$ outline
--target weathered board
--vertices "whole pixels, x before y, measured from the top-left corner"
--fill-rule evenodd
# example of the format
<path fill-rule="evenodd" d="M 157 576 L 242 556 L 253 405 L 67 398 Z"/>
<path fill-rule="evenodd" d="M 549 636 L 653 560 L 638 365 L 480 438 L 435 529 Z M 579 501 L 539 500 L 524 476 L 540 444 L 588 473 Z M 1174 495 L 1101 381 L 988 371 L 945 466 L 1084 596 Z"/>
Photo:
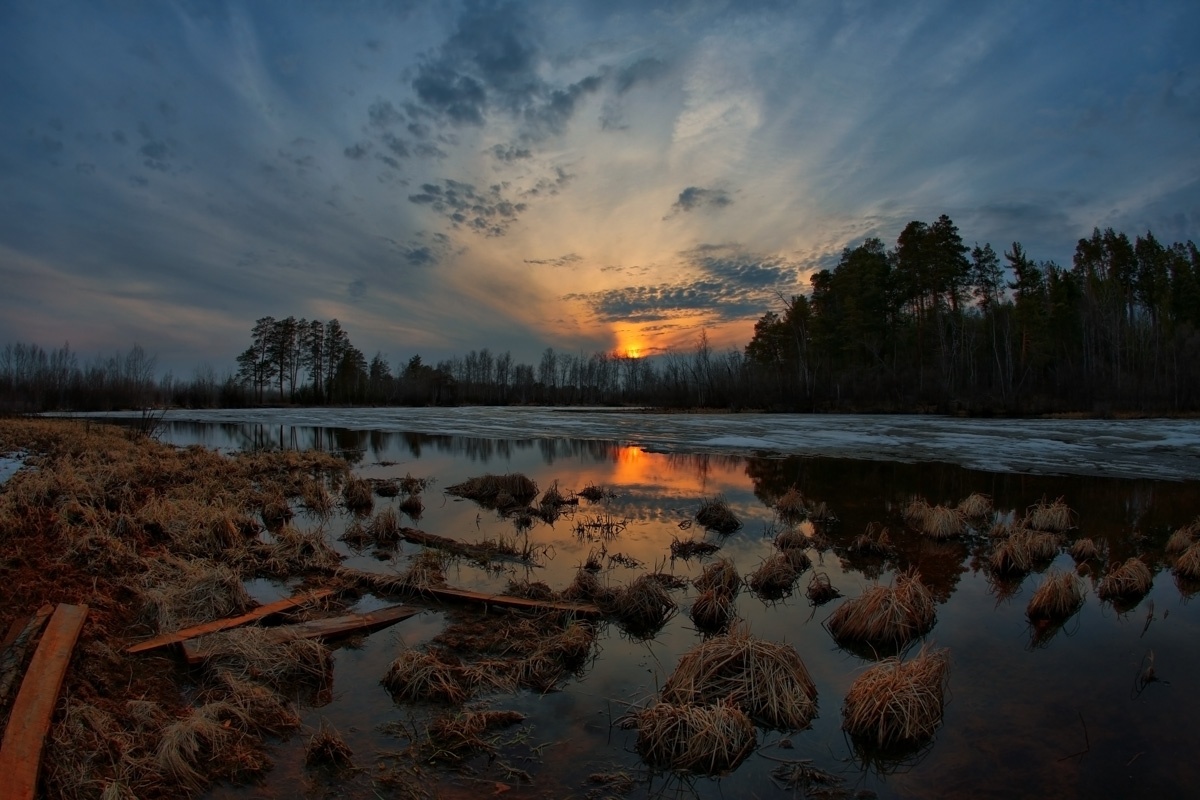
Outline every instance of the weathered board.
<path fill-rule="evenodd" d="M 296 638 L 308 639 L 315 638 L 329 638 L 350 633 L 371 631 L 397 623 L 420 613 L 421 609 L 400 605 L 379 609 L 369 612 L 313 620 L 265 629 L 265 633 L 270 637 L 277 640 Z M 185 659 L 191 665 L 203 663 L 207 655 L 193 642 L 189 641 L 182 644 Z"/>
<path fill-rule="evenodd" d="M 0 708 L 5 705 L 12 689 L 21 673 L 26 655 L 39 635 L 46 621 L 54 610 L 54 605 L 46 604 L 26 620 L 17 619 L 13 621 L 3 643 L 0 647 Z"/>
<path fill-rule="evenodd" d="M 0 748 L 0 800 L 31 800 L 36 792 L 43 746 L 71 656 L 88 612 L 87 605 L 58 604 L 31 661 L 13 706 Z"/>
<path fill-rule="evenodd" d="M 333 594 L 333 590 L 321 589 L 315 591 L 279 600 L 259 607 L 243 615 L 212 621 L 153 638 L 131 646 L 125 650 L 130 654 L 135 654 L 167 646 L 206 634 L 241 626 L 280 612 L 325 598 Z"/>

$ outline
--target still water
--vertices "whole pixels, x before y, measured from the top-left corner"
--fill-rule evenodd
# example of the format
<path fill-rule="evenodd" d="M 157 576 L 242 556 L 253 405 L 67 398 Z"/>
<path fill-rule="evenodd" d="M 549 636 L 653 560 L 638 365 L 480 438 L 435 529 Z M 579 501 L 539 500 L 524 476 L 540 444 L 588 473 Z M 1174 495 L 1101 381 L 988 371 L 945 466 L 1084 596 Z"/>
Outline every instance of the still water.
<path fill-rule="evenodd" d="M 489 707 L 527 714 L 522 737 L 502 749 L 502 760 L 530 774 L 532 783 L 513 780 L 482 758 L 470 776 L 425 772 L 440 796 L 586 797 L 589 773 L 625 771 L 639 782 L 628 797 L 802 797 L 771 777 L 781 761 L 805 760 L 842 778 L 846 796 L 874 791 L 879 797 L 1184 797 L 1200 786 L 1200 691 L 1200 615 L 1187 587 L 1176 584 L 1162 551 L 1169 533 L 1200 515 L 1200 482 L 988 472 L 951 464 L 718 453 L 659 453 L 611 440 L 571 438 L 490 438 L 328 427 L 167 421 L 162 440 L 228 449 L 264 447 L 318 448 L 340 452 L 367 478 L 419 477 L 432 480 L 416 528 L 467 541 L 522 535 L 547 550 L 537 567 L 508 564 L 497 573 L 464 561 L 451 566 L 446 579 L 451 586 L 500 592 L 510 578 L 538 580 L 562 590 L 591 553 L 603 545 L 609 560 L 604 579 L 619 586 L 655 568 L 686 577 L 699 576 L 704 560 L 670 560 L 671 541 L 703 535 L 698 526 L 686 527 L 703 499 L 722 496 L 744 524 L 731 536 L 706 535 L 747 574 L 773 553 L 772 538 L 781 528 L 770 505 L 791 486 L 832 508 L 839 521 L 818 526 L 833 547 L 809 555 L 847 599 L 913 565 L 937 600 L 937 622 L 925 640 L 951 652 L 948 704 L 942 726 L 931 744 L 899 761 L 865 761 L 840 729 L 841 703 L 851 683 L 871 662 L 838 647 L 823 624 L 844 599 L 814 609 L 803 594 L 813 570 L 803 573 L 791 598 L 768 604 L 743 589 L 736 610 L 756 637 L 790 643 L 800 652 L 819 690 L 820 715 L 806 732 L 759 732 L 759 749 L 731 775 L 716 780 L 649 773 L 634 751 L 635 733 L 610 725 L 629 705 L 650 699 L 686 651 L 702 641 L 685 612 L 696 591 L 673 591 L 680 612 L 651 641 L 632 640 L 612 624 L 601 630 L 597 657 L 585 673 L 554 692 L 484 697 Z M 448 611 L 434 609 L 335 652 L 334 690 L 328 704 L 303 710 L 308 730 L 327 722 L 342 734 L 363 771 L 336 779 L 304 769 L 304 733 L 273 745 L 274 769 L 255 785 L 216 788 L 213 797 L 394 797 L 378 776 L 378 756 L 406 747 L 405 727 L 428 711 L 395 704 L 379 681 L 400 650 L 425 643 L 445 626 Z M 1049 640 L 1036 640 L 1025 618 L 1025 605 L 1045 574 L 1037 571 L 1014 585 L 997 585 L 980 565 L 987 534 L 939 544 L 904 528 L 899 509 L 914 496 L 953 505 L 973 491 L 990 495 L 1000 517 L 1018 517 L 1040 499 L 1063 498 L 1078 514 L 1078 526 L 1064 541 L 1091 536 L 1107 557 L 1083 576 L 1090 590 L 1084 608 Z M 544 489 L 557 482 L 564 491 L 602 485 L 615 496 L 518 535 L 511 521 L 441 490 L 478 474 L 522 472 Z M 1153 591 L 1132 608 L 1116 609 L 1096 598 L 1095 585 L 1106 566 L 1140 555 L 1156 572 Z M 417 546 L 403 545 L 390 558 L 354 551 L 337 540 L 349 518 L 309 519 L 299 515 L 297 526 L 323 529 L 350 566 L 382 572 L 400 571 Z M 845 546 L 871 522 L 890 527 L 898 553 L 885 559 L 849 555 Z M 620 533 L 605 542 L 576 532 L 579 524 L 603 514 L 627 523 Z M 258 582 L 252 587 L 261 601 L 281 596 L 288 588 Z M 1145 685 L 1137 679 L 1151 661 L 1159 680 Z M 1075 569 L 1065 552 L 1052 567 Z M 399 499 L 376 498 L 376 512 Z M 385 604 L 368 596 L 359 608 Z"/>

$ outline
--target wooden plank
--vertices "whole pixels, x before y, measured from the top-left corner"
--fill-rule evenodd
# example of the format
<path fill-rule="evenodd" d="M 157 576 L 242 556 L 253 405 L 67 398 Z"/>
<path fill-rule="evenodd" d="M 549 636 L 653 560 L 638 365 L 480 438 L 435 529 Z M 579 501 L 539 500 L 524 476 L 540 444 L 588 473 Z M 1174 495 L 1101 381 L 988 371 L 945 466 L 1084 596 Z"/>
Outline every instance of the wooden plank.
<path fill-rule="evenodd" d="M 53 604 L 46 604 L 26 620 L 14 620 L 0 648 L 0 708 L 4 707 L 21 671 L 26 656 L 54 609 Z"/>
<path fill-rule="evenodd" d="M 153 638 L 131 646 L 125 650 L 130 654 L 135 654 L 167 646 L 206 634 L 241 626 L 280 612 L 325 598 L 335 593 L 330 589 L 322 589 L 280 600 L 259 607 L 245 614 L 235 617 L 212 621 Z"/>
<path fill-rule="evenodd" d="M 374 611 L 313 620 L 265 629 L 269 638 L 276 641 L 294 638 L 310 639 L 319 638 L 330 638 L 354 632 L 369 632 L 397 623 L 420 613 L 421 609 L 400 605 L 378 609 Z M 205 652 L 192 641 L 186 641 L 181 644 L 185 659 L 191 665 L 202 664 L 206 657 Z"/>
<path fill-rule="evenodd" d="M 87 605 L 59 604 L 51 617 L 49 624 L 32 659 L 14 705 L 0 748 L 0 800 L 31 800 L 36 792 L 43 744 L 50 726 L 51 719 L 72 653 L 88 612 Z"/>
<path fill-rule="evenodd" d="M 444 600 L 484 603 L 488 605 L 536 610 L 555 610 L 572 612 L 583 616 L 596 617 L 603 616 L 603 612 L 596 605 L 565 601 L 539 600 L 506 595 L 490 594 L 446 587 L 437 587 L 422 589 L 418 594 Z"/>

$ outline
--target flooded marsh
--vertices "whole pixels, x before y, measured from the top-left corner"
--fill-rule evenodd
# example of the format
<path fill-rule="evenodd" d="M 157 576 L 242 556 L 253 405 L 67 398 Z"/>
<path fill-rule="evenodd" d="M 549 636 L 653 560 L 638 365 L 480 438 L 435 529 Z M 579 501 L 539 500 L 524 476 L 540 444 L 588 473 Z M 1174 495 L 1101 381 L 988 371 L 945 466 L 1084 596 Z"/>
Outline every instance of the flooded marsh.
<path fill-rule="evenodd" d="M 167 420 L 160 440 L 222 450 L 317 449 L 348 459 L 347 479 L 308 487 L 281 512 L 287 524 L 260 537 L 274 546 L 281 579 L 260 572 L 243 585 L 257 603 L 275 601 L 299 588 L 304 559 L 323 561 L 304 585 L 369 573 L 380 586 L 402 577 L 477 592 L 596 603 L 600 619 L 538 615 L 359 590 L 351 610 L 365 611 L 402 601 L 423 611 L 393 626 L 333 644 L 327 684 L 295 696 L 301 727 L 266 740 L 272 766 L 210 788 L 212 797 L 457 796 L 500 793 L 515 797 L 836 796 L 1180 796 L 1198 780 L 1193 725 L 1200 707 L 1189 684 L 1200 663 L 1200 638 L 1189 559 L 1200 509 L 1200 482 L 1188 480 L 976 470 L 952 463 L 734 452 L 698 442 L 657 453 L 625 439 L 487 436 L 325 426 Z M 731 641 L 745 652 L 785 647 L 784 698 L 812 698 L 802 714 L 767 714 L 740 696 L 728 673 L 708 696 L 693 662 Z M 688 740 L 712 742 L 710 762 L 672 746 L 669 734 L 702 725 Z M 897 703 L 920 711 L 911 721 L 868 701 L 893 684 Z M 426 686 L 451 674 L 458 689 L 396 689 L 419 671 Z M 840 621 L 866 600 L 873 615 L 849 636 Z M 618 612 L 615 599 L 641 586 L 639 612 Z M 453 541 L 459 552 L 412 541 L 411 530 Z M 1120 571 L 1133 559 L 1150 577 L 1148 588 Z M 346 489 L 357 479 L 372 491 L 352 503 Z M 281 530 L 297 531 L 288 549 L 281 547 Z"/>

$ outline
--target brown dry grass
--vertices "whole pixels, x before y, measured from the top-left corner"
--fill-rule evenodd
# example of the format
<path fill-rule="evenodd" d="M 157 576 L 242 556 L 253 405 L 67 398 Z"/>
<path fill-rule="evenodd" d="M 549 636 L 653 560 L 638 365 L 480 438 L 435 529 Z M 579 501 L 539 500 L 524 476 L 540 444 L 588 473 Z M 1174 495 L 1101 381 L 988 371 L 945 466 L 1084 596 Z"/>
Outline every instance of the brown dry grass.
<path fill-rule="evenodd" d="M 921 582 L 916 571 L 896 575 L 894 584 L 890 586 L 877 585 L 869 589 L 860 596 L 844 603 L 832 614 L 827 623 L 828 628 L 838 643 L 862 643 L 878 647 L 902 647 L 931 629 L 937 616 L 932 595 Z"/>
<path fill-rule="evenodd" d="M 819 606 L 842 596 L 841 592 L 834 587 L 828 574 L 820 572 L 813 575 L 806 590 L 806 596 L 813 605 Z"/>
<path fill-rule="evenodd" d="M 596 602 L 605 613 L 616 618 L 625 631 L 636 637 L 647 638 L 654 636 L 676 612 L 677 605 L 659 581 L 648 575 L 641 575 L 628 585 L 617 590 L 605 599 L 597 598 Z"/>
<path fill-rule="evenodd" d="M 885 556 L 894 553 L 895 551 L 888 528 L 880 526 L 876 523 L 869 523 L 864 533 L 854 538 L 848 546 L 848 551 L 857 554 L 876 556 Z"/>
<path fill-rule="evenodd" d="M 1027 510 L 1025 521 L 1025 526 L 1035 530 L 1059 533 L 1074 528 L 1076 515 L 1066 504 L 1064 498 L 1061 497 L 1052 502 L 1048 502 L 1044 499 Z"/>
<path fill-rule="evenodd" d="M 1196 541 L 1196 525 L 1188 525 L 1176 529 L 1169 538 L 1165 546 L 1165 552 L 1169 555 L 1176 555 L 1185 551 Z"/>
<path fill-rule="evenodd" d="M 1134 557 L 1127 560 L 1104 576 L 1097 586 L 1097 595 L 1101 600 L 1114 601 L 1129 601 L 1139 599 L 1149 592 L 1153 583 L 1153 576 L 1148 566 L 1138 558 Z"/>
<path fill-rule="evenodd" d="M 685 560 L 695 557 L 701 557 L 711 554 L 720 550 L 720 545 L 700 540 L 683 540 L 673 537 L 670 547 L 671 557 Z"/>
<path fill-rule="evenodd" d="M 1071 557 L 1077 564 L 1082 562 L 1099 558 L 1099 550 L 1094 540 L 1088 537 L 1084 537 L 1073 542 L 1068 552 Z"/>
<path fill-rule="evenodd" d="M 747 576 L 747 586 L 760 598 L 770 601 L 778 600 L 790 595 L 800 574 L 786 553 L 776 553 L 762 562 L 759 567 Z M 797 552 L 804 556 L 803 551 L 788 551 Z"/>
<path fill-rule="evenodd" d="M 919 527 L 930 507 L 928 503 L 925 499 L 918 496 L 913 498 L 902 508 L 901 513 L 906 522 L 907 522 L 915 527 Z"/>
<path fill-rule="evenodd" d="M 1007 538 L 998 539 L 988 561 L 989 568 L 995 573 L 1005 575 L 1016 575 L 1026 573 L 1038 565 L 1048 563 L 1053 560 L 1058 553 L 1062 543 L 1057 535 L 1021 527 L 1012 528 Z"/>
<path fill-rule="evenodd" d="M 395 509 L 389 506 L 374 514 L 366 529 L 367 535 L 378 544 L 384 547 L 391 547 L 396 545 L 401 537 L 401 524 Z"/>
<path fill-rule="evenodd" d="M 965 531 L 965 515 L 957 509 L 937 505 L 925 507 L 924 513 L 919 522 L 919 529 L 927 536 L 938 541 L 942 541 L 962 535 Z"/>
<path fill-rule="evenodd" d="M 714 705 L 724 700 L 733 703 L 759 724 L 779 730 L 800 730 L 808 727 L 817 712 L 817 690 L 800 656 L 790 645 L 757 639 L 744 627 L 736 627 L 728 633 L 711 638 L 684 654 L 662 688 L 662 702 L 680 705 Z"/>
<path fill-rule="evenodd" d="M 957 510 L 969 519 L 978 520 L 984 519 L 992 513 L 993 507 L 991 498 L 986 495 L 976 492 L 971 494 L 957 505 Z"/>
<path fill-rule="evenodd" d="M 942 721 L 944 706 L 944 695 L 949 673 L 948 651 L 923 648 L 917 656 L 904 663 L 898 656 L 885 659 L 863 672 L 854 682 L 848 691 L 842 711 L 843 727 L 851 736 L 880 748 L 887 748 L 915 744 L 931 738 Z"/>
<path fill-rule="evenodd" d="M 331 685 L 333 664 L 331 651 L 318 641 L 298 638 L 280 638 L 270 629 L 251 626 L 213 633 L 193 640 L 196 650 L 203 655 L 208 669 L 221 671 L 237 680 L 259 682 L 279 691 L 294 691 L 299 687 L 321 688 Z"/>
<path fill-rule="evenodd" d="M 694 600 L 688 613 L 699 631 L 707 633 L 721 632 L 727 630 L 733 619 L 735 606 L 734 598 L 716 589 L 710 589 L 700 593 Z"/>
<path fill-rule="evenodd" d="M 736 769 L 753 751 L 757 744 L 757 734 L 754 724 L 746 714 L 733 703 L 722 701 L 710 706 L 680 705 L 662 702 L 632 713 L 625 725 L 638 730 L 636 749 L 647 765 L 659 769 L 675 770 L 705 775 L 720 775 Z"/>
<path fill-rule="evenodd" d="M 1084 593 L 1082 582 L 1074 573 L 1068 572 L 1051 571 L 1032 596 L 1027 606 L 1026 614 L 1031 621 L 1046 620 L 1054 622 L 1062 622 L 1078 611 L 1084 603 Z"/>
<path fill-rule="evenodd" d="M 337 731 L 323 722 L 318 732 L 311 737 L 305 747 L 305 765 L 311 767 L 329 767 L 340 770 L 349 768 L 353 766 L 353 753 Z"/>
<path fill-rule="evenodd" d="M 778 499 L 775 505 L 776 512 L 782 520 L 793 523 L 803 520 L 807 514 L 807 510 L 804 498 L 798 488 L 793 485 Z"/>
<path fill-rule="evenodd" d="M 445 489 L 446 493 L 472 500 L 489 509 L 504 510 L 527 506 L 537 495 L 539 491 L 536 483 L 522 474 L 513 473 L 502 475 L 487 474 L 469 479 L 461 483 L 450 486 Z"/>
<path fill-rule="evenodd" d="M 513 711 L 469 710 L 455 714 L 440 716 L 431 722 L 426 732 L 429 759 L 453 762 L 460 762 L 479 752 L 494 753 L 496 749 L 494 737 L 484 736 L 489 733 L 523 723 L 526 718 L 523 714 Z"/>
<path fill-rule="evenodd" d="M 743 525 L 730 508 L 728 502 L 722 497 L 717 497 L 704 499 L 695 515 L 696 521 L 706 529 L 715 531 L 723 535 L 728 535 L 740 529 Z"/>
<path fill-rule="evenodd" d="M 466 700 L 469 694 L 461 665 L 453 662 L 444 660 L 435 653 L 416 650 L 406 650 L 391 663 L 383 679 L 383 684 L 396 700 L 415 700 L 459 704 Z"/>
<path fill-rule="evenodd" d="M 365 514 L 370 513 L 374 505 L 374 491 L 369 481 L 358 477 L 353 477 L 348 480 L 343 488 L 342 496 L 343 504 L 350 511 L 357 514 Z"/>
<path fill-rule="evenodd" d="M 699 591 L 703 592 L 714 589 L 723 593 L 732 598 L 737 596 L 741 586 L 742 580 L 737 571 L 735 563 L 729 557 L 721 557 L 706 566 L 699 577 L 694 580 L 693 584 Z"/>
<path fill-rule="evenodd" d="M 1176 576 L 1189 581 L 1200 581 L 1200 543 L 1193 543 L 1185 549 L 1175 562 L 1172 571 Z"/>

